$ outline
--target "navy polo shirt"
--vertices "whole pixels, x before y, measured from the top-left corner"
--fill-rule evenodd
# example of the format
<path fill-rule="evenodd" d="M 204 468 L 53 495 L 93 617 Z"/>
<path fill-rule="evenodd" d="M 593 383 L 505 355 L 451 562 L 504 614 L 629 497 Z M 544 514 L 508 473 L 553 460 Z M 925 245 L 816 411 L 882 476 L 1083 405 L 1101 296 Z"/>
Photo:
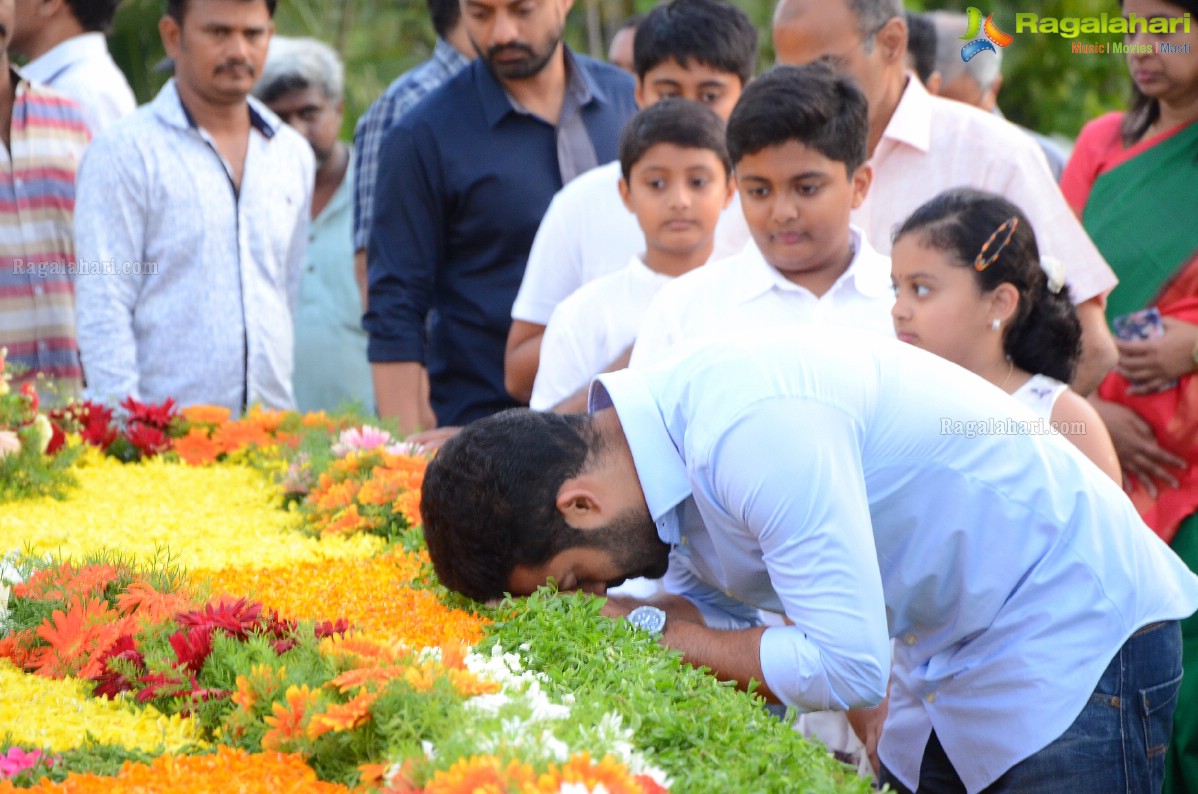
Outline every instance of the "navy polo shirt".
<path fill-rule="evenodd" d="M 518 111 L 480 58 L 412 109 L 386 134 L 380 154 L 375 211 L 369 244 L 369 307 L 362 324 L 369 334 L 368 356 L 371 362 L 419 362 L 428 366 L 432 404 L 439 425 L 462 425 L 516 405 L 504 388 L 503 361 L 511 311 L 535 233 L 552 197 L 562 186 L 555 127 L 536 117 Z M 581 106 L 581 117 L 600 165 L 617 158 L 619 131 L 636 110 L 632 79 L 619 69 L 570 53 L 569 60 L 586 84 L 591 98 Z"/>

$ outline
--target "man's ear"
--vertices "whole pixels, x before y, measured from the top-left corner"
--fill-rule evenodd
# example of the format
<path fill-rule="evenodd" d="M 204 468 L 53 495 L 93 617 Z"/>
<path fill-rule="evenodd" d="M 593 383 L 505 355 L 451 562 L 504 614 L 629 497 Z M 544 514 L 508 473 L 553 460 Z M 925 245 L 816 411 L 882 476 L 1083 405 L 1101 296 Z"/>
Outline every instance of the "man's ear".
<path fill-rule="evenodd" d="M 734 173 L 730 173 L 727 182 L 727 193 L 724 201 L 723 208 L 726 209 L 730 206 L 731 202 L 737 191 L 737 185 L 735 175 Z"/>
<path fill-rule="evenodd" d="M 559 489 L 555 505 L 568 524 L 576 528 L 585 529 L 599 525 L 603 520 L 600 516 L 600 503 L 594 490 L 584 478 L 576 477 L 565 481 Z"/>
<path fill-rule="evenodd" d="M 167 55 L 171 58 L 177 61 L 177 57 L 180 50 L 181 29 L 178 21 L 173 17 L 168 14 L 163 16 L 160 20 L 159 27 L 160 36 L 162 41 Z"/>
<path fill-rule="evenodd" d="M 38 15 L 47 19 L 53 17 L 62 9 L 67 0 L 40 0 L 37 11 Z"/>
<path fill-rule="evenodd" d="M 875 44 L 880 50 L 886 62 L 891 63 L 895 61 L 905 61 L 908 43 L 908 32 L 906 23 L 903 18 L 896 16 L 887 21 L 875 36 Z"/>
<path fill-rule="evenodd" d="M 643 79 L 639 74 L 635 78 L 634 99 L 638 109 L 644 109 L 647 105 L 645 94 L 645 88 Z"/>
<path fill-rule="evenodd" d="M 935 70 L 929 75 L 925 85 L 928 92 L 935 96 L 939 96 L 942 85 L 943 76 L 939 70 Z"/>

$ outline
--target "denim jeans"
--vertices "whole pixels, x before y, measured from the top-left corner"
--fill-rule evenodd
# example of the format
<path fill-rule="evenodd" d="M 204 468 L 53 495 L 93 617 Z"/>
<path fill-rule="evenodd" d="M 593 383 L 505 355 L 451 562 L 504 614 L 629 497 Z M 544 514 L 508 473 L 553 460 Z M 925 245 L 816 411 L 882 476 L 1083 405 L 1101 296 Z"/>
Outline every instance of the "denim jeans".
<path fill-rule="evenodd" d="M 1160 792 L 1163 781 L 1165 753 L 1169 743 L 1174 710 L 1181 679 L 1181 633 L 1178 621 L 1167 621 L 1142 628 L 1130 637 L 1111 661 L 1081 714 L 1060 737 L 1009 770 L 985 790 L 987 794 L 1153 794 Z M 918 794 L 965 794 L 965 788 L 933 732 L 923 755 Z M 884 768 L 879 779 L 900 794 L 912 794 Z"/>

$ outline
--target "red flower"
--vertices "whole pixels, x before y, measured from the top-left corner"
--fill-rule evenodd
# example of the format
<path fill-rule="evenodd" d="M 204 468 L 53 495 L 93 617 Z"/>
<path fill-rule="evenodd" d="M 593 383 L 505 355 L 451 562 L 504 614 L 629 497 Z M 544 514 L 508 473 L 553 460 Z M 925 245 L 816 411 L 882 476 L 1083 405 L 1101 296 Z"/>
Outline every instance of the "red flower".
<path fill-rule="evenodd" d="M 199 688 L 194 676 L 190 676 L 190 682 L 173 671 L 167 673 L 153 674 L 140 677 L 137 682 L 149 685 L 136 694 L 137 703 L 146 703 L 158 697 L 165 696 L 178 696 Z"/>
<path fill-rule="evenodd" d="M 130 444 L 136 448 L 142 457 L 151 457 L 166 451 L 170 449 L 170 443 L 164 431 L 151 425 L 140 422 L 131 422 L 126 431 L 126 437 Z"/>
<path fill-rule="evenodd" d="M 36 389 L 33 383 L 26 382 L 20 387 L 20 394 L 27 398 L 30 404 L 30 411 L 36 414 L 40 403 Z"/>
<path fill-rule="evenodd" d="M 129 397 L 119 405 L 128 412 L 130 425 L 135 424 L 144 424 L 165 431 L 177 414 L 174 401 L 169 398 L 161 404 L 155 405 L 141 403 L 131 397 Z"/>
<path fill-rule="evenodd" d="M 64 419 L 73 416 L 79 427 L 80 436 L 85 442 L 106 452 L 117 438 L 117 431 L 112 425 L 113 411 L 101 404 L 89 401 L 79 404 L 73 405 L 61 412 Z"/>
<path fill-rule="evenodd" d="M 102 673 L 90 679 L 95 685 L 93 694 L 98 697 L 102 696 L 113 700 L 120 692 L 131 691 L 134 687 L 133 682 L 120 673 L 111 669 L 109 662 L 116 660 L 127 661 L 140 668 L 144 668 L 144 656 L 138 651 L 132 634 L 126 634 L 116 641 L 103 655 L 100 662 Z"/>
<path fill-rule="evenodd" d="M 56 454 L 65 446 L 66 434 L 57 422 L 51 421 L 52 432 L 51 439 L 47 448 L 47 454 L 52 455 Z"/>
<path fill-rule="evenodd" d="M 179 631 L 169 637 L 169 641 L 183 667 L 194 674 L 199 674 L 206 660 L 212 651 L 212 628 L 206 626 L 193 628 L 189 631 Z"/>
<path fill-rule="evenodd" d="M 334 622 L 330 621 L 319 622 L 315 626 L 315 639 L 321 639 L 340 634 L 344 634 L 349 631 L 350 625 L 347 619 L 341 618 Z"/>
<path fill-rule="evenodd" d="M 260 628 L 262 607 L 261 603 L 253 603 L 244 597 L 236 600 L 223 600 L 215 605 L 209 603 L 201 610 L 179 614 L 175 621 L 183 628 L 221 629 L 237 639 L 244 640 L 253 632 Z"/>

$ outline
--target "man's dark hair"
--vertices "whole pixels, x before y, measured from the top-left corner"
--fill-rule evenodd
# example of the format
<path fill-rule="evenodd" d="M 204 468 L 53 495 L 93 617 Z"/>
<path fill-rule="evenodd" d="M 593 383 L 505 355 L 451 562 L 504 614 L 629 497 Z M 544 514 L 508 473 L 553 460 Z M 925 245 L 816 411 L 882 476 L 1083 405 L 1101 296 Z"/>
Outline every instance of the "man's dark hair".
<path fill-rule="evenodd" d="M 907 12 L 908 38 L 908 52 L 911 58 L 912 65 L 922 83 L 926 84 L 928 79 L 936 68 L 937 48 L 937 33 L 935 25 L 927 15 L 916 12 Z"/>
<path fill-rule="evenodd" d="M 564 416 L 521 409 L 512 409 L 471 424 L 448 441 L 429 465 L 422 486 L 421 512 L 426 542 L 437 576 L 444 586 L 481 602 L 500 597 L 509 590 L 509 580 L 515 565 L 542 565 L 562 550 L 586 544 L 586 532 L 569 526 L 555 504 L 562 484 L 582 472 L 589 457 L 601 451 L 601 441 L 588 415 Z"/>
<path fill-rule="evenodd" d="M 637 29 L 633 53 L 634 71 L 642 80 L 647 72 L 665 62 L 673 60 L 685 68 L 693 61 L 706 65 L 720 72 L 736 74 L 744 86 L 754 75 L 757 59 L 758 31 L 743 10 L 725 0 L 673 0 L 655 8 L 647 14 Z"/>
<path fill-rule="evenodd" d="M 428 0 L 428 9 L 433 26 L 437 36 L 443 39 L 448 37 L 458 25 L 461 18 L 461 8 L 458 0 Z"/>
<path fill-rule="evenodd" d="M 868 115 L 866 98 L 851 77 L 839 75 L 828 63 L 817 61 L 803 66 L 776 66 L 749 84 L 730 116 L 727 127 L 727 143 L 732 162 L 737 165 L 744 156 L 754 154 L 766 148 L 797 141 L 830 159 L 843 162 L 850 176 L 867 160 Z"/>
<path fill-rule="evenodd" d="M 644 108 L 628 121 L 622 132 L 619 144 L 619 159 L 624 180 L 629 180 L 632 168 L 652 146 L 665 143 L 691 149 L 705 149 L 714 153 L 724 165 L 726 174 L 731 174 L 732 167 L 725 141 L 725 127 L 718 115 L 702 104 L 683 99 L 670 98 Z"/>
<path fill-rule="evenodd" d="M 166 13 L 180 23 L 182 23 L 186 8 L 191 0 L 166 0 Z M 264 0 L 268 9 L 270 16 L 273 18 L 277 5 L 277 0 Z M 241 0 L 244 2 L 255 2 L 255 0 Z"/>
<path fill-rule="evenodd" d="M 110 29 L 116 12 L 121 0 L 67 0 L 67 5 L 78 22 L 86 31 L 107 33 Z"/>

